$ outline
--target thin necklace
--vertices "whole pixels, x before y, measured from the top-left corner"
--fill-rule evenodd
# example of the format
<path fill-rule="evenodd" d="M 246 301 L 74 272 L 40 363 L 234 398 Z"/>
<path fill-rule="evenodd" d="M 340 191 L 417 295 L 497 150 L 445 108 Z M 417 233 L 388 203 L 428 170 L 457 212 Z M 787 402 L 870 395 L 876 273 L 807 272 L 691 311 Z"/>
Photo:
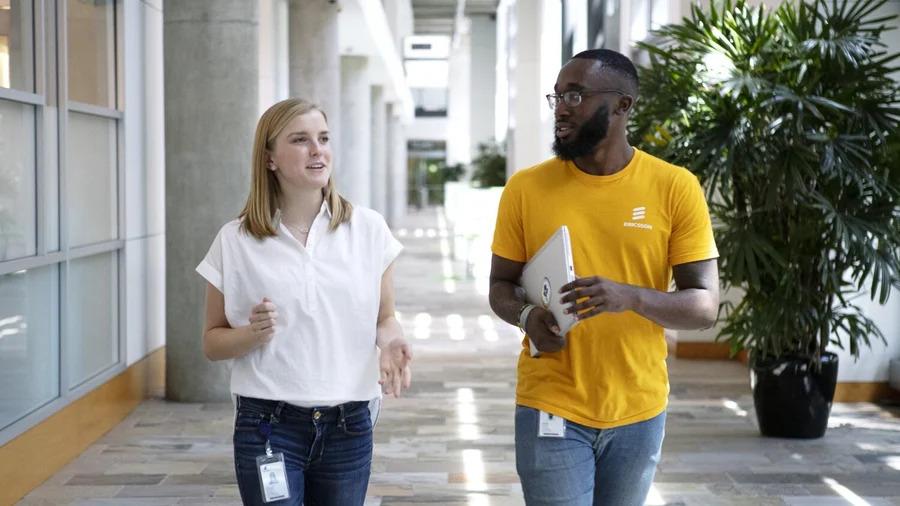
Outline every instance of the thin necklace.
<path fill-rule="evenodd" d="M 302 234 L 308 234 L 310 230 L 310 228 L 305 229 L 298 226 L 285 224 L 288 229 L 292 231 L 301 233 Z"/>

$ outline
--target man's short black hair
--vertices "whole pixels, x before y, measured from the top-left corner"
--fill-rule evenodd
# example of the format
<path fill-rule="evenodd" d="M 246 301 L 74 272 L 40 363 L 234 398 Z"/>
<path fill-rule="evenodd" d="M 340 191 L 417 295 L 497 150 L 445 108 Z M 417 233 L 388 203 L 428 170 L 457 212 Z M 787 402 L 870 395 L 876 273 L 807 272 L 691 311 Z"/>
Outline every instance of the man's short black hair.
<path fill-rule="evenodd" d="M 571 58 L 588 59 L 600 61 L 604 69 L 614 71 L 623 79 L 627 89 L 623 90 L 636 97 L 638 92 L 639 82 L 637 71 L 632 61 L 626 56 L 618 52 L 607 49 L 589 49 L 576 54 Z"/>

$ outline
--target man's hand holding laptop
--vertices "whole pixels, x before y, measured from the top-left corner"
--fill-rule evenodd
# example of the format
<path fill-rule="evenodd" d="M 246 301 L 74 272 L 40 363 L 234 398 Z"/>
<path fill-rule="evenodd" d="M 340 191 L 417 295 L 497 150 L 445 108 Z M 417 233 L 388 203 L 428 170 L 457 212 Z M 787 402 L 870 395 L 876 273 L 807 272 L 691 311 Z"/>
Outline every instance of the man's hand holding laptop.
<path fill-rule="evenodd" d="M 565 311 L 569 314 L 575 313 L 578 320 L 583 320 L 597 315 L 604 312 L 620 312 L 634 308 L 637 297 L 635 286 L 619 283 L 597 276 L 592 276 L 577 279 L 561 287 L 559 291 L 562 296 L 560 300 L 563 304 L 569 304 Z"/>
<path fill-rule="evenodd" d="M 560 350 L 566 345 L 566 337 L 558 335 L 560 330 L 552 313 L 541 307 L 535 306 L 528 315 L 525 324 L 525 331 L 538 350 L 542 352 L 555 352 Z"/>

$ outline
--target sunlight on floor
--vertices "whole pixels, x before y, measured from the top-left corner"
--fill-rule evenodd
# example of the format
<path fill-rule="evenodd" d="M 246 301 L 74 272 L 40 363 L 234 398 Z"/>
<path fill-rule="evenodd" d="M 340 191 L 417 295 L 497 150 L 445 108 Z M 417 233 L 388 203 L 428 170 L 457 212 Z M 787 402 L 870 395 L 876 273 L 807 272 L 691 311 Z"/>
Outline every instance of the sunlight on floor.
<path fill-rule="evenodd" d="M 900 455 L 889 455 L 879 458 L 883 463 L 892 469 L 900 471 Z"/>
<path fill-rule="evenodd" d="M 466 490 L 471 491 L 483 491 L 487 490 L 485 479 L 485 473 L 481 450 L 473 449 L 466 449 L 462 451 L 464 471 L 466 478 Z"/>
<path fill-rule="evenodd" d="M 466 336 L 464 326 L 464 322 L 462 316 L 458 314 L 450 314 L 446 316 L 446 324 L 448 328 L 449 338 L 456 341 L 464 340 Z"/>
<path fill-rule="evenodd" d="M 742 417 L 746 417 L 748 413 L 746 410 L 741 409 L 739 405 L 735 401 L 728 399 L 724 399 L 722 402 L 723 406 L 733 412 L 738 416 Z"/>
<path fill-rule="evenodd" d="M 645 502 L 645 506 L 664 506 L 666 503 L 659 491 L 656 489 L 655 485 L 652 484 Z"/>
<path fill-rule="evenodd" d="M 485 494 L 467 494 L 467 506 L 488 506 L 492 503 L 490 503 L 489 495 Z"/>
<path fill-rule="evenodd" d="M 499 340 L 499 336 L 496 330 L 494 319 L 487 315 L 479 315 L 477 320 L 480 328 L 486 341 L 494 342 Z"/>
<path fill-rule="evenodd" d="M 414 337 L 417 339 L 428 339 L 430 336 L 430 329 L 432 321 L 432 316 L 428 313 L 417 313 L 414 319 Z"/>
<path fill-rule="evenodd" d="M 481 438 L 478 421 L 477 407 L 475 403 L 474 392 L 471 388 L 458 388 L 456 404 L 457 405 L 458 431 L 459 438 L 463 440 L 477 440 Z"/>
<path fill-rule="evenodd" d="M 846 500 L 853 506 L 871 506 L 869 502 L 865 500 L 832 478 L 824 477 L 822 481 L 839 495 Z"/>

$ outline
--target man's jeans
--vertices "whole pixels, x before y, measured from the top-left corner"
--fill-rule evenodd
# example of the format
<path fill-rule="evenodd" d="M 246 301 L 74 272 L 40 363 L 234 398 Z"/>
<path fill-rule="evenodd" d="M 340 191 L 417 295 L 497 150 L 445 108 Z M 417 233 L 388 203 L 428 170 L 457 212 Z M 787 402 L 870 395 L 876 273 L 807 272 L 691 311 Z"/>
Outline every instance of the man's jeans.
<path fill-rule="evenodd" d="M 255 458 L 265 454 L 266 437 L 262 433 L 260 425 L 271 427 L 270 443 L 273 453 L 283 453 L 291 498 L 267 504 L 274 505 L 341 506 L 363 505 L 369 479 L 373 447 L 372 422 L 367 402 L 351 402 L 337 406 L 320 408 L 301 408 L 282 402 L 256 399 L 238 396 L 233 440 L 235 467 L 241 499 L 245 505 L 264 505 Z"/>
<path fill-rule="evenodd" d="M 642 506 L 648 493 L 660 456 L 665 427 L 666 412 L 646 421 L 610 429 L 595 429 L 567 421 L 564 438 L 538 437 L 539 423 L 539 410 L 517 405 L 515 419 L 516 463 L 526 502 L 530 506 Z"/>

